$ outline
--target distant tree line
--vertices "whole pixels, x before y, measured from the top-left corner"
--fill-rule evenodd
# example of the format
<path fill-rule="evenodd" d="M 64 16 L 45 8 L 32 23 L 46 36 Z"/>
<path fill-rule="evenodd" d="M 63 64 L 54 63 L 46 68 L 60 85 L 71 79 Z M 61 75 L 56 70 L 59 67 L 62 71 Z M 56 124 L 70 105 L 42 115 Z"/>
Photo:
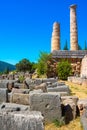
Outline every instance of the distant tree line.
<path fill-rule="evenodd" d="M 39 77 L 43 75 L 47 76 L 48 78 L 50 77 L 54 77 L 58 76 L 59 78 L 64 80 L 68 78 L 67 77 L 71 74 L 71 67 L 70 63 L 67 62 L 69 61 L 62 61 L 59 63 L 55 62 L 55 61 L 52 57 L 52 55 L 45 52 L 40 52 L 39 58 L 37 63 L 32 63 L 27 59 L 23 59 L 16 64 L 16 67 L 17 71 L 25 71 L 23 72 L 30 71 L 28 72 L 33 73 L 36 69 L 37 71 L 37 73 Z"/>

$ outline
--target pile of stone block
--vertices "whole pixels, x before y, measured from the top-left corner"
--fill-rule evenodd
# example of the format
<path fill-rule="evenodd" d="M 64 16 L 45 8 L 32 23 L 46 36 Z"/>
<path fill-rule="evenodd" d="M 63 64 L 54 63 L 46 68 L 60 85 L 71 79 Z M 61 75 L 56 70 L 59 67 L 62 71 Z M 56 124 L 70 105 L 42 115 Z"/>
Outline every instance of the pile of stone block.
<path fill-rule="evenodd" d="M 69 96 L 70 94 L 69 86 L 65 85 L 65 83 L 63 82 L 58 82 L 56 78 L 48 78 L 40 79 L 42 78 L 30 79 L 26 74 L 26 78 L 23 83 L 19 83 L 17 79 L 12 80 L 11 78 L 5 80 L 5 79 L 0 81 L 0 102 L 9 102 L 7 103 L 2 103 L 0 106 L 0 117 L 1 115 L 0 121 L 1 125 L 0 128 L 2 127 L 3 130 L 8 130 L 8 126 L 10 125 L 9 130 L 13 128 L 12 127 L 17 130 L 21 129 L 30 130 L 42 130 L 44 129 L 43 122 L 43 118 L 45 122 L 52 122 L 56 119 L 60 121 L 64 115 L 64 120 L 66 124 L 70 122 L 71 120 L 75 119 L 76 115 L 77 104 L 78 98 L 74 96 Z M 5 126 L 4 127 L 4 122 L 7 122 Z M 19 119 L 19 123 L 18 125 L 18 121 Z M 1 120 L 2 118 L 2 122 Z M 24 127 L 23 125 L 24 123 Z M 26 129 L 25 127 L 26 125 Z"/>

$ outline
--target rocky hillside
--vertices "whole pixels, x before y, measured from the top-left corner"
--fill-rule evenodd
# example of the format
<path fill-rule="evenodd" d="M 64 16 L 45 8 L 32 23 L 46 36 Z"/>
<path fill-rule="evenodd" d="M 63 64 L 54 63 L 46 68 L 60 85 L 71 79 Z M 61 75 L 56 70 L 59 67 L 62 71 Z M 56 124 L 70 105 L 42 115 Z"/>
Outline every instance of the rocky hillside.
<path fill-rule="evenodd" d="M 0 61 L 0 72 L 2 72 L 6 70 L 7 69 L 9 69 L 11 72 L 11 70 L 15 70 L 15 66 L 6 62 Z"/>

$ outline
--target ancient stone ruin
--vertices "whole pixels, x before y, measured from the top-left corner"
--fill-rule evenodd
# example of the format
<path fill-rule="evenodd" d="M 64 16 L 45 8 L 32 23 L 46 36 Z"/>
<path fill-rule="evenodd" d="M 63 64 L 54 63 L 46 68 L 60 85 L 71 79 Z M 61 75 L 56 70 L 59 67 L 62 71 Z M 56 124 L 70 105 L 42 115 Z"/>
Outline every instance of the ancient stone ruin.
<path fill-rule="evenodd" d="M 81 120 L 83 124 L 84 130 L 87 130 L 87 124 L 86 126 L 87 118 L 87 99 L 79 100 L 77 96 L 71 96 L 69 86 L 68 86 L 63 82 L 58 82 L 58 78 L 47 78 L 41 79 L 43 78 L 38 78 L 32 79 L 32 77 L 28 75 L 30 74 L 28 73 L 16 73 L 18 74 L 10 75 L 2 75 L 0 78 L 0 130 L 44 130 L 44 124 L 53 122 L 55 120 L 61 121 L 61 120 L 66 124 L 67 124 L 72 120 L 73 120 L 79 115 L 81 116 Z M 81 62 L 82 61 L 81 78 L 79 79 L 78 80 L 80 84 L 83 77 L 87 78 L 87 73 L 85 73 L 87 69 L 87 65 L 86 67 L 87 61 L 87 55 L 86 57 L 87 51 L 78 50 L 78 36 L 77 32 L 76 13 L 76 7 L 77 6 L 73 5 L 71 6 L 70 7 L 70 27 L 71 31 L 70 32 L 71 46 L 71 50 L 69 51 L 64 51 L 60 50 L 60 24 L 58 23 L 54 23 L 53 28 L 52 39 L 52 43 L 51 41 L 52 49 L 51 47 L 53 59 L 57 59 L 55 60 L 59 61 L 62 59 L 67 59 L 72 62 L 71 63 L 73 67 L 73 68 L 77 74 L 80 74 Z M 24 78 L 24 81 L 20 83 L 19 78 L 21 74 Z M 76 81 L 75 78 L 78 79 L 75 77 L 69 77 L 70 82 L 71 81 Z M 55 63 L 54 66 L 56 65 Z"/>
<path fill-rule="evenodd" d="M 82 59 L 81 72 L 81 78 L 87 78 L 87 55 L 84 55 L 86 56 Z"/>
<path fill-rule="evenodd" d="M 76 5 L 71 5 L 70 8 L 70 44 L 71 42 L 70 46 L 71 44 L 70 50 L 78 50 L 78 38 L 77 27 L 76 14 Z"/>
<path fill-rule="evenodd" d="M 20 73 L 14 75 L 14 80 L 10 78 L 11 79 L 8 79 L 9 75 L 6 75 L 4 79 L 3 80 L 1 76 L 0 79 L 0 118 L 0 129 L 7 130 L 20 130 L 18 129 L 25 130 L 44 130 L 44 124 L 46 123 L 50 123 L 54 121 L 56 119 L 60 121 L 62 120 L 66 124 L 67 124 L 72 120 L 74 120 L 77 116 L 81 107 L 80 106 L 80 101 L 77 96 L 71 96 L 69 86 L 65 85 L 65 83 L 63 82 L 58 82 L 58 80 L 54 78 L 47 78 L 41 79 L 43 78 L 38 78 L 32 79 L 28 77 L 26 77 L 26 73 L 24 74 L 23 74 L 25 81 L 24 79 L 25 82 L 20 83 L 18 78 L 16 78 L 20 76 Z M 77 109 L 78 107 L 79 109 L 79 110 Z"/>
<path fill-rule="evenodd" d="M 81 72 L 79 78 L 78 76 L 74 76 L 68 77 L 68 81 L 72 82 L 76 84 L 83 85 L 81 86 L 86 86 L 87 88 L 87 56 L 86 54 L 82 60 L 81 65 Z"/>
<path fill-rule="evenodd" d="M 60 50 L 60 24 L 56 22 L 53 24 L 53 29 L 51 43 L 51 51 L 56 50 Z"/>
<path fill-rule="evenodd" d="M 71 5 L 70 8 L 70 50 L 60 50 L 61 46 L 60 45 L 60 24 L 56 22 L 53 25 L 53 29 L 51 43 L 51 52 L 53 59 L 54 59 L 58 62 L 62 61 L 60 60 L 62 59 L 67 60 L 71 63 L 73 71 L 73 75 L 80 75 L 81 69 L 81 63 L 84 56 L 87 55 L 87 50 L 77 50 L 79 49 L 78 46 L 78 37 L 77 22 L 76 7 L 78 6 L 74 5 Z"/>

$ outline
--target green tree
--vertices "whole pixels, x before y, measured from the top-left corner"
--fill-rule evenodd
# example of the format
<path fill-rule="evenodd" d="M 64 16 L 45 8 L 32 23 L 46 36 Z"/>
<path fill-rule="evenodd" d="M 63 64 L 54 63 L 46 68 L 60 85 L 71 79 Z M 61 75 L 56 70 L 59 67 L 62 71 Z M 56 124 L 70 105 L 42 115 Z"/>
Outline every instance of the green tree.
<path fill-rule="evenodd" d="M 44 52 L 40 52 L 39 59 L 38 60 L 37 69 L 38 75 L 42 75 L 46 74 L 47 70 L 47 61 L 49 60 L 50 56 L 48 53 Z"/>
<path fill-rule="evenodd" d="M 35 71 L 37 68 L 37 63 L 32 62 L 31 65 L 31 73 L 35 72 Z"/>
<path fill-rule="evenodd" d="M 68 44 L 66 39 L 65 45 L 63 49 L 64 50 L 68 50 Z"/>
<path fill-rule="evenodd" d="M 20 62 L 16 64 L 16 68 L 18 71 L 22 71 L 26 72 L 27 71 L 31 71 L 32 66 L 30 61 L 27 59 L 26 58 L 22 59 L 21 61 L 18 61 Z"/>
<path fill-rule="evenodd" d="M 82 50 L 81 46 L 80 45 L 79 43 L 78 45 L 78 50 Z"/>
<path fill-rule="evenodd" d="M 87 50 L 87 48 L 86 39 L 85 42 L 84 50 Z"/>
<path fill-rule="evenodd" d="M 59 62 L 57 66 L 57 70 L 59 79 L 66 80 L 69 75 L 70 75 L 72 70 L 71 65 L 69 62 L 64 60 L 64 61 Z"/>

